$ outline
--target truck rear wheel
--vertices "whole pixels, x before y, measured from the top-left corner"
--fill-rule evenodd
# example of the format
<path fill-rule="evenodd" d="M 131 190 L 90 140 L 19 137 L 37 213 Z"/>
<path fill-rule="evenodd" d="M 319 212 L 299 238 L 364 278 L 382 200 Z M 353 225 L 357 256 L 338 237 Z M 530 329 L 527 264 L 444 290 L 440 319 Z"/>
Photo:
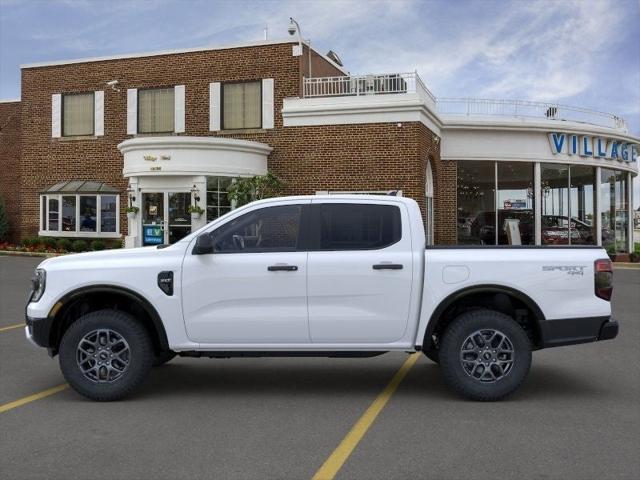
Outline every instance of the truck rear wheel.
<path fill-rule="evenodd" d="M 59 349 L 59 362 L 64 377 L 74 390 L 90 399 L 100 401 L 109 401 L 121 399 L 132 393 L 142 382 L 151 368 L 154 357 L 152 343 L 145 328 L 130 315 L 124 312 L 112 310 L 100 310 L 82 316 L 70 326 L 64 334 Z"/>
<path fill-rule="evenodd" d="M 470 399 L 482 401 L 493 401 L 501 399 L 517 390 L 527 376 L 531 363 L 531 343 L 525 331 L 511 317 L 496 311 L 484 309 L 469 311 L 454 319 L 444 332 L 439 350 L 439 359 L 447 384 L 460 394 Z"/>

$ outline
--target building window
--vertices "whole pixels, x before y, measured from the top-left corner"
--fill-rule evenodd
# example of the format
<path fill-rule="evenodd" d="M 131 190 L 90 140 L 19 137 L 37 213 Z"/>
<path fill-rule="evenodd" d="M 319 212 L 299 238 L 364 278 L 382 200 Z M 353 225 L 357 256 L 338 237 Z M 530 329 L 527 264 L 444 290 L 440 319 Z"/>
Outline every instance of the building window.
<path fill-rule="evenodd" d="M 175 89 L 173 88 L 151 89 L 138 90 L 138 133 L 163 133 L 174 132 L 175 110 Z"/>
<path fill-rule="evenodd" d="M 531 245 L 535 244 L 533 169 L 533 164 L 526 162 L 497 162 L 497 223 L 496 228 L 498 233 L 497 238 L 497 245 Z"/>
<path fill-rule="evenodd" d="M 595 178 L 595 168 L 589 166 L 548 164 L 541 164 L 541 189 L 542 201 L 541 238 L 542 244 L 551 245 L 595 245 L 596 241 L 594 216 L 595 194 L 594 190 Z"/>
<path fill-rule="evenodd" d="M 627 173 L 603 168 L 601 169 L 600 190 L 600 203 L 602 234 L 602 245 L 609 253 L 626 253 L 628 250 L 628 232 L 629 226 L 628 209 L 628 192 Z"/>
<path fill-rule="evenodd" d="M 222 129 L 257 129 L 262 127 L 262 114 L 261 81 L 254 82 L 230 83 L 223 84 Z"/>
<path fill-rule="evenodd" d="M 94 134 L 94 120 L 95 122 L 94 110 L 95 104 L 93 92 L 86 93 L 64 94 L 62 108 L 62 136 L 86 136 Z"/>
<path fill-rule="evenodd" d="M 495 226 L 496 222 L 495 209 L 496 204 L 495 195 L 496 169 L 494 162 L 486 161 L 459 161 L 458 166 L 457 203 L 457 233 L 459 244 L 469 244 L 496 245 L 496 233 Z"/>
<path fill-rule="evenodd" d="M 235 180 L 231 177 L 207 177 L 206 216 L 207 223 L 231 211 L 235 206 L 228 197 L 227 190 L 228 186 Z"/>
<path fill-rule="evenodd" d="M 41 217 L 43 218 L 41 235 L 81 237 L 92 237 L 101 236 L 118 237 L 119 195 L 61 194 L 46 193 L 41 196 Z"/>

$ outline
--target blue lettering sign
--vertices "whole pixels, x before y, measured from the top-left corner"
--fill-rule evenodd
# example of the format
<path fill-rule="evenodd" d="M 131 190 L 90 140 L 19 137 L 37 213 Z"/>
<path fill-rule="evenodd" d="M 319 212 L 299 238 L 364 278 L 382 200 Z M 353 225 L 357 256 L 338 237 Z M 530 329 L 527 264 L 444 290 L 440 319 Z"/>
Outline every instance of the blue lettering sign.
<path fill-rule="evenodd" d="M 577 155 L 578 153 L 578 136 L 576 135 L 571 135 L 571 143 L 569 151 L 570 156 L 571 155 Z"/>
<path fill-rule="evenodd" d="M 628 161 L 628 144 L 624 143 L 622 143 L 620 149 L 622 160 L 627 161 Z"/>
<path fill-rule="evenodd" d="M 597 155 L 600 157 L 605 157 L 606 155 L 606 143 L 604 139 L 599 137 L 596 142 L 597 144 Z"/>
<path fill-rule="evenodd" d="M 565 134 L 561 133 L 551 133 L 550 136 L 552 148 L 553 153 L 556 154 L 560 153 L 564 150 L 563 149 L 565 138 Z"/>
<path fill-rule="evenodd" d="M 618 154 L 618 142 L 614 140 L 612 140 L 611 143 L 611 151 L 610 158 L 613 159 L 617 159 L 619 155 Z"/>
<path fill-rule="evenodd" d="M 580 155 L 583 156 L 593 156 L 593 152 L 591 142 L 591 137 L 585 136 L 584 135 L 581 139 L 581 148 Z"/>

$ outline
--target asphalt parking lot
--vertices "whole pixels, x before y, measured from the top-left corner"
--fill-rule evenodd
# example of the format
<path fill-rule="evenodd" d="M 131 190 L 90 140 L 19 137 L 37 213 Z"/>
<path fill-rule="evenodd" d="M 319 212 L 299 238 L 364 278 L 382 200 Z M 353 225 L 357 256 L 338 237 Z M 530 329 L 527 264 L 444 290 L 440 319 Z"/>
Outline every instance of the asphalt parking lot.
<path fill-rule="evenodd" d="M 142 389 L 131 399 L 113 403 L 95 403 L 84 399 L 68 388 L 0 413 L 0 477 L 4 479 L 180 479 L 311 479 L 408 358 L 404 354 L 389 354 L 370 359 L 177 359 L 154 370 Z M 511 478 L 640 479 L 640 270 L 615 270 L 613 310 L 622 327 L 617 340 L 536 352 L 529 378 L 514 397 L 499 403 L 475 403 L 457 398 L 445 387 L 437 366 L 421 355 L 334 478 L 344 479 L 468 479 Z M 56 360 L 27 343 L 22 328 L 8 328 L 22 321 L 29 278 L 40 259 L 0 256 L 0 406 L 64 384 Z"/>

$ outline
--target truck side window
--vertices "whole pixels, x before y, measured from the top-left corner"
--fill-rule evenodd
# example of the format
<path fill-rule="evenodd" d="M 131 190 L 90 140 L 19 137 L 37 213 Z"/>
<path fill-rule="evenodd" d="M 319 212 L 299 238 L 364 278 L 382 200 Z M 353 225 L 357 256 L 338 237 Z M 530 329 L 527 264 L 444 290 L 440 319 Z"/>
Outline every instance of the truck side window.
<path fill-rule="evenodd" d="M 364 250 L 385 248 L 401 240 L 401 217 L 400 210 L 397 206 L 368 204 L 331 204 L 320 205 L 320 250 Z"/>
<path fill-rule="evenodd" d="M 250 212 L 235 219 L 213 232 L 214 253 L 243 253 L 296 251 L 298 245 L 301 211 L 301 205 L 284 205 L 264 208 Z"/>

